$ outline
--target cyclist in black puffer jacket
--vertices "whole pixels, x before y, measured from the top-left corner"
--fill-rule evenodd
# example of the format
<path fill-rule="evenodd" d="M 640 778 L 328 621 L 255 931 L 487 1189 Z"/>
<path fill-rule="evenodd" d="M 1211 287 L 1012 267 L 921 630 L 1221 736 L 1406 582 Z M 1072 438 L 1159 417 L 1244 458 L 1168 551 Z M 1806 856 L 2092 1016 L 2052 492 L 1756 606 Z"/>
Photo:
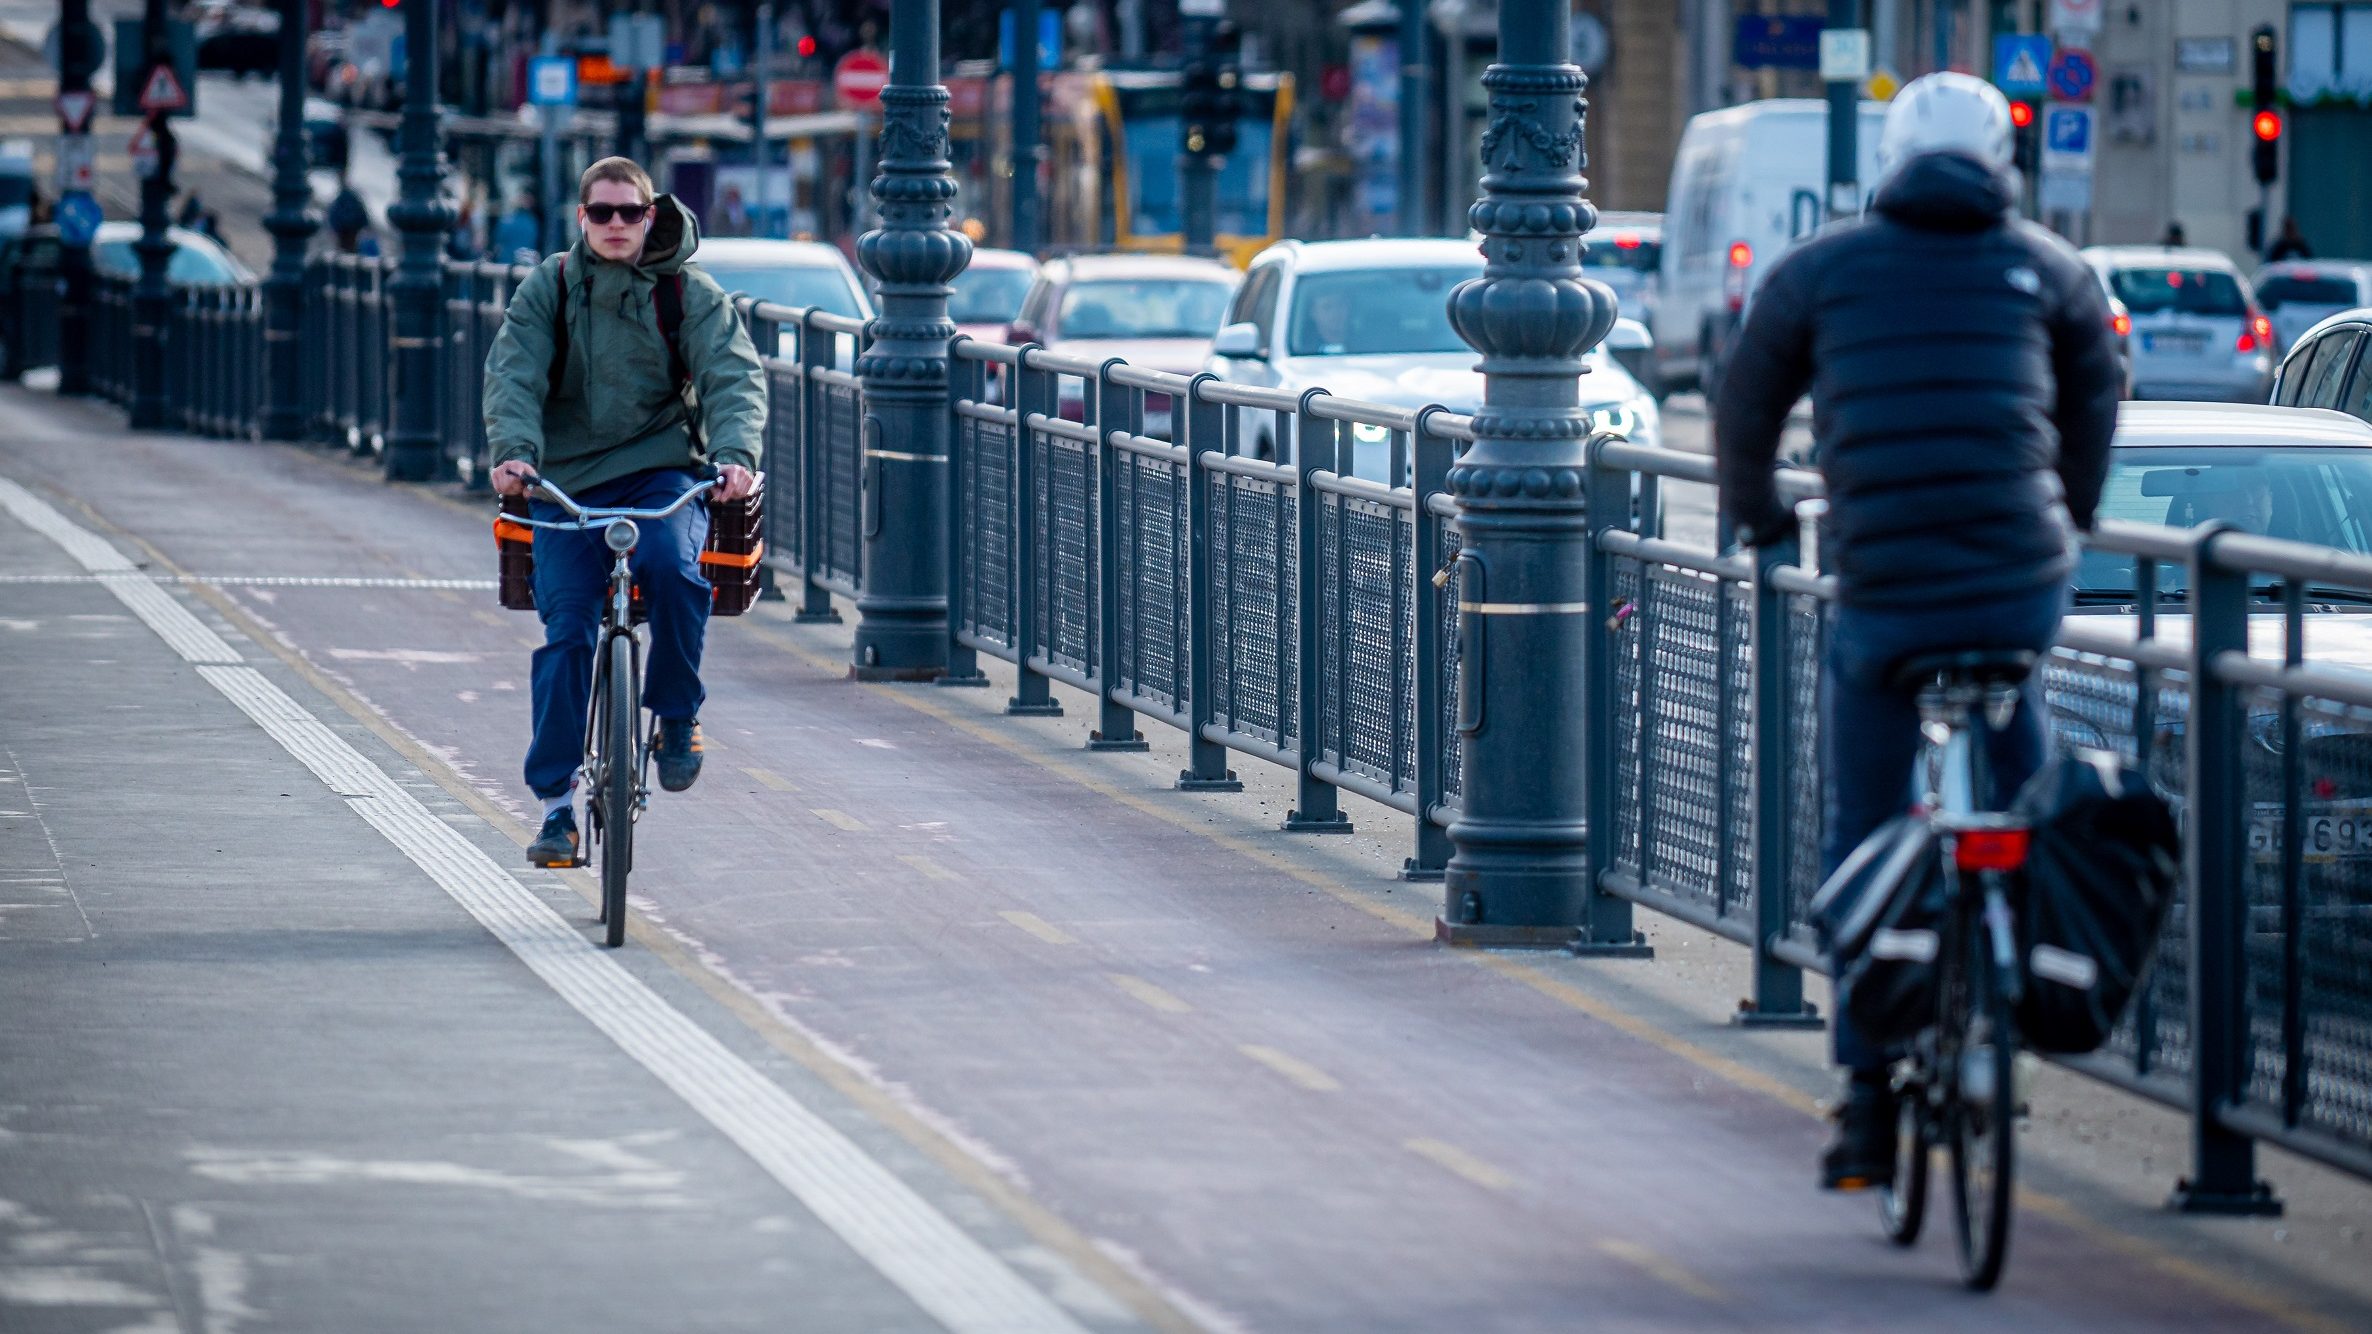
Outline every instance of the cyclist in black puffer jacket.
<path fill-rule="evenodd" d="M 1756 292 L 1713 414 L 1723 506 L 1741 540 L 1755 545 L 1793 535 L 1794 521 L 1775 493 L 1772 473 L 1780 432 L 1794 403 L 1808 391 L 1814 404 L 1815 457 L 1829 492 L 1820 550 L 1842 593 L 1829 618 L 1820 732 L 1828 786 L 1822 849 L 1825 877 L 1874 829 L 1904 808 L 1919 736 L 1915 701 L 1887 688 L 1890 668 L 1917 653 L 1956 648 L 2047 648 L 2055 637 L 2076 555 L 2074 529 L 2090 527 L 2103 485 L 2122 378 L 2099 281 L 2065 241 L 2015 216 L 2009 107 L 1997 89 L 1963 74 L 1935 74 L 1915 81 L 1891 104 L 1879 146 L 1881 180 L 1870 216 L 1827 230 L 1781 259 Z M 1836 1058 L 1850 1073 L 1839 1138 L 1822 1163 L 1828 1188 L 1882 1184 L 1892 1172 L 1895 1117 L 1887 1087 L 1888 1056 L 1837 1023 Z M 2046 740 L 2038 673 L 2012 726 L 1992 735 L 1992 772 L 2005 799 L 2042 764 Z"/>

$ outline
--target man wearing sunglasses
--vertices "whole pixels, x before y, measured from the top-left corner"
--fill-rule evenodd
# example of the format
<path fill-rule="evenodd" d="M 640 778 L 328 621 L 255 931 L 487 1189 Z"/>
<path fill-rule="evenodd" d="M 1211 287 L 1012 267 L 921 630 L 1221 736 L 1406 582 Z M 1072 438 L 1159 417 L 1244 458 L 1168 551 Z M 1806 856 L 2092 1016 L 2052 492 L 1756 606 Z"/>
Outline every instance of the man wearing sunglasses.
<path fill-rule="evenodd" d="M 750 494 L 767 414 L 764 374 L 751 341 L 720 285 L 687 262 L 699 244 L 697 221 L 673 196 L 658 196 L 642 167 L 613 156 L 594 163 L 580 179 L 579 239 L 567 252 L 546 258 L 515 292 L 485 367 L 484 412 L 495 491 L 504 496 L 526 495 L 540 475 L 585 506 L 658 509 L 680 497 L 710 464 L 718 471 L 714 500 L 731 501 Z M 525 763 L 525 780 L 543 806 L 544 820 L 527 859 L 538 866 L 574 864 L 579 841 L 571 793 L 580 759 L 609 557 L 600 532 L 536 531 L 533 592 L 547 640 L 534 654 L 531 680 L 534 735 Z M 648 607 L 651 636 L 644 701 L 660 721 L 656 761 L 662 788 L 683 792 L 701 771 L 699 668 L 712 591 L 698 564 L 709 524 L 705 508 L 693 504 L 665 522 L 645 522 L 632 561 Z M 535 518 L 561 519 L 557 505 L 537 499 Z"/>

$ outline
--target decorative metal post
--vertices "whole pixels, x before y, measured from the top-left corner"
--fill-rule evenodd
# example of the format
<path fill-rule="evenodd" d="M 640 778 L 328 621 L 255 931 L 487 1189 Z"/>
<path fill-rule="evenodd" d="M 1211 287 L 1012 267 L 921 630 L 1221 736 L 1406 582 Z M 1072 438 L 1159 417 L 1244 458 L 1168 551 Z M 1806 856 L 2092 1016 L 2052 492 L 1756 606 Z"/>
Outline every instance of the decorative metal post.
<path fill-rule="evenodd" d="M 170 125 L 170 111 L 162 107 L 147 114 L 146 129 L 154 145 L 155 164 L 143 180 L 141 191 L 141 236 L 134 246 L 140 264 L 133 297 L 133 348 L 129 424 L 134 429 L 162 429 L 166 424 L 165 384 L 167 327 L 172 317 L 167 271 L 173 248 L 167 233 L 177 147 Z M 147 0 L 143 27 L 145 55 L 142 65 L 144 87 L 155 69 L 172 67 L 171 37 L 165 0 Z"/>
<path fill-rule="evenodd" d="M 940 81 L 938 10 L 935 0 L 893 0 L 889 82 L 883 90 L 878 174 L 870 182 L 880 224 L 859 238 L 859 260 L 879 282 L 883 308 L 868 325 L 870 341 L 856 368 L 863 384 L 863 577 L 854 642 L 854 673 L 861 679 L 921 680 L 939 677 L 948 669 L 949 343 L 956 331 L 948 318 L 949 283 L 970 262 L 972 242 L 949 225 L 956 185 L 950 174 L 948 92 Z"/>
<path fill-rule="evenodd" d="M 1013 26 L 1010 123 L 1012 145 L 1010 160 L 1010 224 L 1007 244 L 1020 251 L 1035 254 L 1040 244 L 1039 165 L 1041 154 L 1041 108 L 1039 42 L 1041 8 L 1039 0 L 1015 0 L 1011 10 Z"/>
<path fill-rule="evenodd" d="M 436 0 L 403 0 L 407 61 L 398 201 L 387 213 L 403 239 L 399 265 L 388 289 L 395 319 L 393 420 L 385 442 L 385 474 L 389 480 L 424 481 L 435 479 L 444 463 L 438 427 L 441 398 L 441 261 L 452 212 L 442 201 L 443 170 L 438 119 Z"/>
<path fill-rule="evenodd" d="M 300 343 L 306 254 L 318 224 L 310 209 L 309 154 L 303 110 L 305 98 L 304 72 L 308 0 L 279 0 L 279 124 L 274 153 L 274 211 L 264 220 L 275 241 L 273 265 L 265 285 L 266 315 L 267 397 L 260 426 L 266 439 L 295 441 L 306 433 L 303 405 L 304 356 Z"/>
<path fill-rule="evenodd" d="M 59 143 L 60 297 L 58 309 L 58 395 L 83 396 L 93 391 L 89 362 L 90 312 L 94 272 L 89 241 L 64 221 L 78 211 L 95 220 L 99 212 L 90 194 L 90 171 L 94 158 L 89 131 L 94 103 L 76 105 L 80 117 L 68 117 L 68 101 L 92 97 L 91 76 L 102 59 L 103 39 L 89 17 L 89 0 L 63 0 L 59 30 L 59 77 L 61 128 Z M 11 349 L 10 357 L 21 371 L 21 349 Z M 18 320 L 23 319 L 20 293 Z"/>
<path fill-rule="evenodd" d="M 1448 303 L 1454 326 L 1482 356 L 1485 402 L 1474 418 L 1475 441 L 1446 475 L 1459 526 L 1461 813 L 1449 831 L 1453 845 L 1437 937 L 1455 944 L 1565 947 L 1576 939 L 1625 951 L 1634 948 L 1627 920 L 1582 923 L 1592 901 L 1585 855 L 1584 728 L 1596 725 L 1580 668 L 1587 648 L 1585 570 L 1590 559 L 1585 480 L 1588 417 L 1578 404 L 1583 355 L 1612 329 L 1617 303 L 1607 287 L 1582 279 L 1580 238 L 1596 221 L 1581 173 L 1585 77 L 1567 59 L 1570 20 L 1567 0 L 1500 0 L 1499 59 L 1483 75 L 1491 120 L 1481 140 L 1482 194 L 1468 216 L 1483 239 L 1486 273 L 1454 290 Z"/>

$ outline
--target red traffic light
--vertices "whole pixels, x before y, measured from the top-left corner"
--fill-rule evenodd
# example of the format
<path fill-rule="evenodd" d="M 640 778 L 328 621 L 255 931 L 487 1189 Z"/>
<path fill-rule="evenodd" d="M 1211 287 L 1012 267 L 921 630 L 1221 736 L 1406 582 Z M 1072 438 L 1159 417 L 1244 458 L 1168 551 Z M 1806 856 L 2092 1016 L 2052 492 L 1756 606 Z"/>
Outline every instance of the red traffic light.
<path fill-rule="evenodd" d="M 2280 113 L 2274 110 L 2269 109 L 2256 112 L 2252 119 L 2252 130 L 2258 140 L 2269 143 L 2278 139 L 2282 133 L 2283 125 Z"/>
<path fill-rule="evenodd" d="M 797 54 L 803 58 L 813 58 L 818 50 L 817 40 L 811 35 L 803 35 L 797 40 Z"/>
<path fill-rule="evenodd" d="M 2013 126 L 2018 129 L 2026 129 L 2034 123 L 2035 111 L 2033 104 L 2023 101 L 2011 101 L 2010 106 L 2010 113 Z"/>

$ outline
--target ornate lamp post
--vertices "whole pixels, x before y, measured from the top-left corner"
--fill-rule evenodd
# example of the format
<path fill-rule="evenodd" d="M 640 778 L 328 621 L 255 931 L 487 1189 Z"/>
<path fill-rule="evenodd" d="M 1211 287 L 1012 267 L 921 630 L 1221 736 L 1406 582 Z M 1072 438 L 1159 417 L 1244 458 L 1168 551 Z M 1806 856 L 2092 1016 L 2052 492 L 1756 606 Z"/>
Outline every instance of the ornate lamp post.
<path fill-rule="evenodd" d="M 273 265 L 265 286 L 266 315 L 267 399 L 262 415 L 262 433 L 267 439 L 298 440 L 305 434 L 301 389 L 305 367 L 301 338 L 305 261 L 309 242 L 318 224 L 310 209 L 311 196 L 307 173 L 309 159 L 304 110 L 307 0 L 279 0 L 280 28 L 278 53 L 280 86 L 278 131 L 274 151 L 274 210 L 264 221 L 275 242 Z"/>
<path fill-rule="evenodd" d="M 950 174 L 948 90 L 940 83 L 938 9 L 935 0 L 893 0 L 889 83 L 883 89 L 879 168 L 870 186 L 880 224 L 859 239 L 859 260 L 880 283 L 882 310 L 870 323 L 871 344 L 856 366 L 864 387 L 864 585 L 854 639 L 854 671 L 860 678 L 916 680 L 938 678 L 948 670 L 949 341 L 956 331 L 948 318 L 949 282 L 969 264 L 971 240 L 948 225 L 957 188 Z"/>
<path fill-rule="evenodd" d="M 171 292 L 166 275 L 174 247 L 167 233 L 177 147 L 166 108 L 148 112 L 146 126 L 154 147 L 155 164 L 142 181 L 140 219 L 143 231 L 135 246 L 140 268 L 133 294 L 133 358 L 129 425 L 134 429 L 161 429 L 166 425 L 165 382 L 167 326 L 171 318 Z M 173 66 L 165 0 L 147 0 L 144 15 L 145 58 L 142 65 L 144 86 L 156 68 Z"/>
<path fill-rule="evenodd" d="M 406 47 L 406 91 L 401 126 L 403 141 L 398 203 L 389 209 L 389 219 L 401 233 L 402 247 L 397 273 L 389 285 L 395 319 L 394 343 L 396 382 L 393 428 L 385 444 L 385 474 L 390 480 L 427 481 L 438 475 L 443 455 L 438 433 L 441 368 L 441 257 L 451 215 L 440 194 L 443 175 L 438 117 L 436 0 L 403 0 Z"/>
<path fill-rule="evenodd" d="M 1482 194 L 1468 216 L 1484 238 L 1485 274 L 1453 291 L 1449 311 L 1460 334 L 1481 354 L 1486 386 L 1474 443 L 1447 474 L 1458 508 L 1463 677 L 1460 688 L 1464 807 L 1454 826 L 1438 935 L 1453 942 L 1482 945 L 1567 946 L 1580 922 L 1582 942 L 1616 950 L 1634 950 L 1625 904 L 1594 900 L 1587 885 L 1582 764 L 1585 696 L 1575 665 L 1584 661 L 1588 497 L 1583 492 L 1589 419 L 1578 403 L 1584 354 L 1612 329 L 1617 301 L 1606 287 L 1582 279 L 1580 238 L 1596 220 L 1583 194 L 1583 74 L 1567 61 L 1570 19 L 1567 0 L 1499 0 L 1499 60 L 1483 76 L 1491 118 L 1481 142 Z"/>

